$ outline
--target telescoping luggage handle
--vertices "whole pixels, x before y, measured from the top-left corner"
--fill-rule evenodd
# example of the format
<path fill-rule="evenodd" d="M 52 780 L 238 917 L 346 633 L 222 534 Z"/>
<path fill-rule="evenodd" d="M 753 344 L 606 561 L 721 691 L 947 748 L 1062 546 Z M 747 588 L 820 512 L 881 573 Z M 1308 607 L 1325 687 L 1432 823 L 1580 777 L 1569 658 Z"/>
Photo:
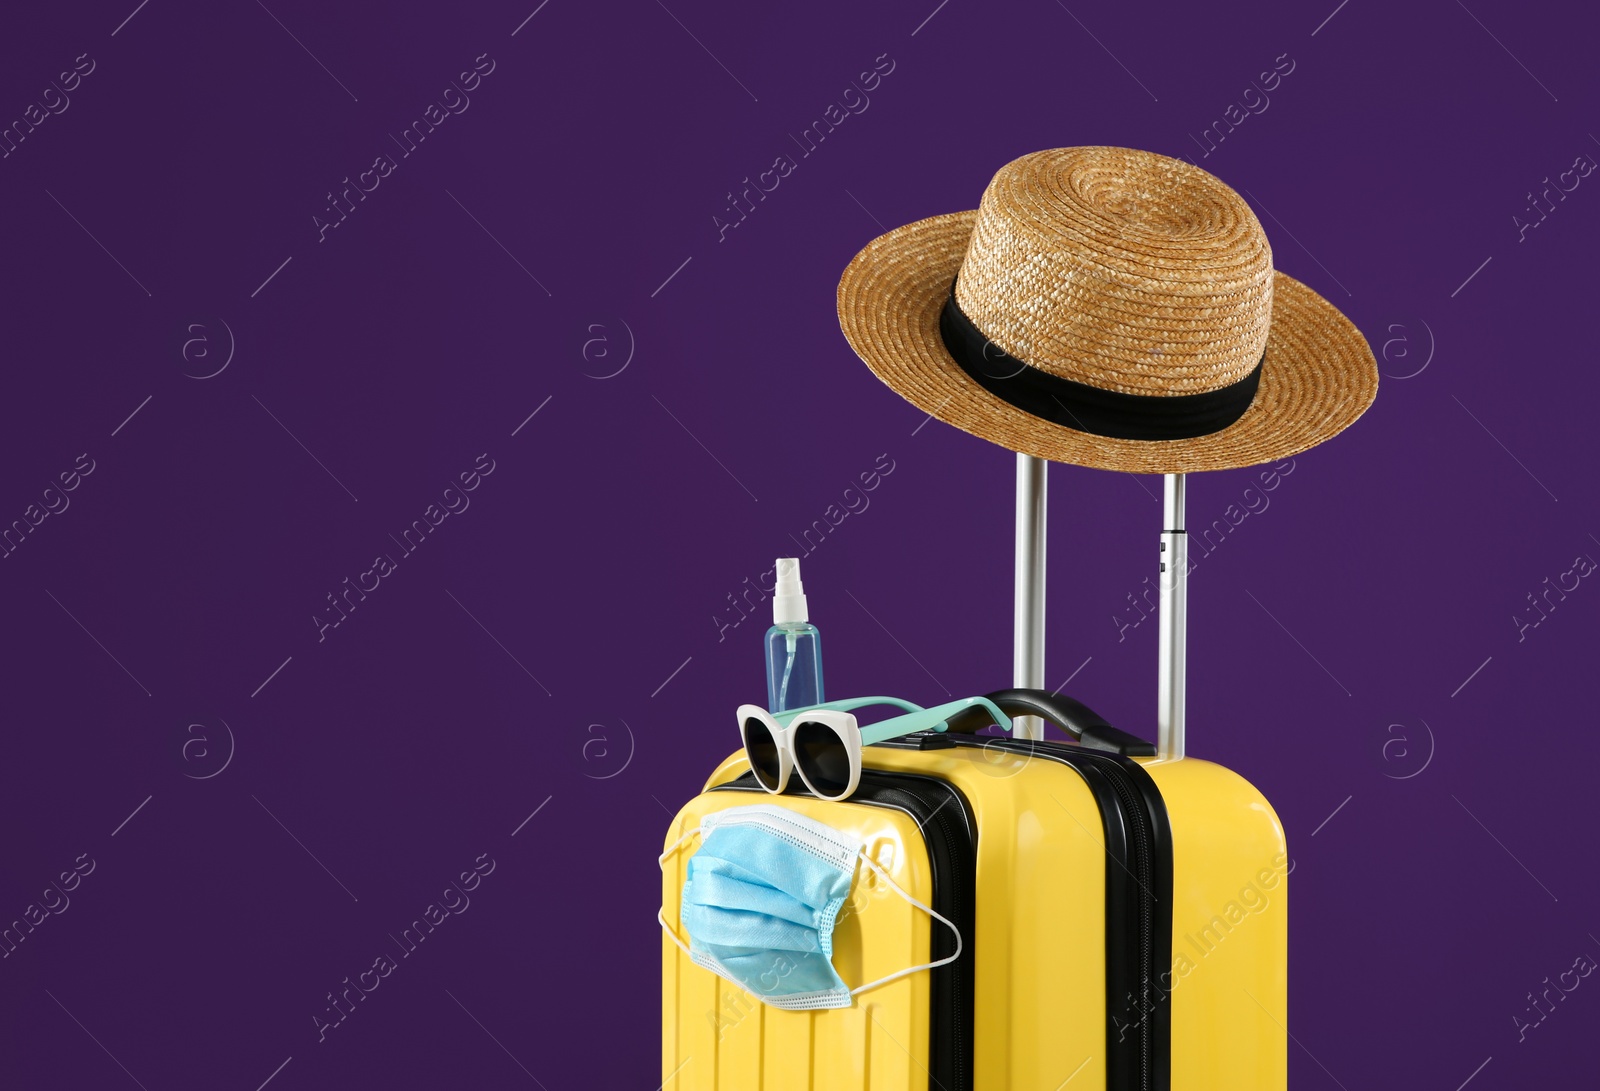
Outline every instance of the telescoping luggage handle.
<path fill-rule="evenodd" d="M 1154 751 L 1164 759 L 1181 759 L 1185 752 L 1186 704 L 1186 592 L 1187 588 L 1186 483 L 1185 474 L 1165 474 L 1164 478 L 1159 590 L 1158 743 Z M 1044 684 L 1044 611 L 1047 489 L 1046 460 L 1018 453 L 1016 467 L 1016 522 L 1014 604 L 1014 692 L 1041 691 Z M 1042 739 L 1042 720 L 1029 712 L 1014 718 L 1014 734 L 1019 738 Z M 991 695 L 1009 715 L 1016 713 Z M 1056 722 L 1071 731 L 1069 724 L 1050 716 Z"/>
<path fill-rule="evenodd" d="M 1082 703 L 1072 698 L 1040 690 L 1015 688 L 990 693 L 986 696 L 1009 716 L 1031 715 L 1056 723 L 1085 748 L 1129 756 L 1155 756 L 1156 748 L 1153 744 L 1110 725 L 1105 719 Z M 982 707 L 976 705 L 948 717 L 948 732 L 976 732 L 994 721 Z"/>

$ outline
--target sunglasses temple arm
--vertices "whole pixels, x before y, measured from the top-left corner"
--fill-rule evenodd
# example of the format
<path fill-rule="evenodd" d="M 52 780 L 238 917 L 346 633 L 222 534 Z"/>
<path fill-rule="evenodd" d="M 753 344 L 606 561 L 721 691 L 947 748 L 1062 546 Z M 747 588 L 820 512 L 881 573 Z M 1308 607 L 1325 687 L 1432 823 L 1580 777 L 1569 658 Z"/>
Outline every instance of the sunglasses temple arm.
<path fill-rule="evenodd" d="M 986 711 L 993 722 L 1009 733 L 1013 728 L 1012 719 L 987 697 L 968 697 L 927 709 L 927 715 L 953 716 L 968 709 L 978 708 Z"/>
<path fill-rule="evenodd" d="M 903 699 L 887 696 L 869 696 L 836 700 L 775 713 L 774 717 L 781 725 L 786 726 L 800 713 L 825 710 L 844 711 L 852 711 L 859 708 L 881 704 L 894 706 L 905 712 L 914 712 L 921 711 L 921 706 Z"/>
<path fill-rule="evenodd" d="M 942 720 L 928 718 L 926 712 L 918 712 L 895 717 L 859 728 L 863 746 L 886 741 L 916 732 L 933 728 L 935 724 L 944 725 Z"/>
<path fill-rule="evenodd" d="M 899 716 L 881 722 L 859 727 L 863 745 L 869 745 L 923 730 L 944 730 L 947 726 L 944 718 L 976 705 L 983 706 L 1003 729 L 1010 731 L 1012 725 L 1009 717 L 986 697 L 967 698 Z"/>

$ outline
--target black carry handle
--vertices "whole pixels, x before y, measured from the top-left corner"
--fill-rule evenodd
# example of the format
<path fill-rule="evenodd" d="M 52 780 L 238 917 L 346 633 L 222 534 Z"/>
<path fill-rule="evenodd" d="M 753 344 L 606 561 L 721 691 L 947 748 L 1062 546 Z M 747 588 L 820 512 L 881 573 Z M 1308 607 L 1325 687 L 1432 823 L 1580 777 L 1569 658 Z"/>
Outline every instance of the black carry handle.
<path fill-rule="evenodd" d="M 1036 715 L 1057 724 L 1087 749 L 1129 756 L 1156 756 L 1155 745 L 1114 727 L 1082 703 L 1070 697 L 1033 689 L 1006 689 L 986 694 L 987 698 L 1009 716 Z M 974 706 L 948 717 L 948 731 L 972 733 L 994 722 L 983 706 Z"/>

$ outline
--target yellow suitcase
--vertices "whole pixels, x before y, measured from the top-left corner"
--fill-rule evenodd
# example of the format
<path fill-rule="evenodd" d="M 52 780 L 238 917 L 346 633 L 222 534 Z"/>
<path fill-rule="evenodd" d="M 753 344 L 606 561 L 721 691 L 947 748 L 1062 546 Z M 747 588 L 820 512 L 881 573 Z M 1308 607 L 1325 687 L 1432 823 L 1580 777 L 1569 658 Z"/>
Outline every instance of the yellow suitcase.
<path fill-rule="evenodd" d="M 787 794 L 772 797 L 755 786 L 742 751 L 723 762 L 674 820 L 663 844 L 662 909 L 665 926 L 679 933 L 679 899 L 695 840 L 677 844 L 712 810 L 773 802 L 854 835 L 896 884 L 955 923 L 964 941 L 958 960 L 860 994 L 848 1009 L 779 1011 L 689 960 L 669 936 L 662 934 L 663 1091 L 744 1091 L 890 1089 L 1087 1091 L 1284 1091 L 1287 1065 L 1286 876 L 1289 868 L 1282 827 L 1268 802 L 1236 773 L 1199 759 L 1156 760 L 1153 747 L 1108 727 L 1079 703 L 1037 691 L 1011 690 L 989 695 L 1010 715 L 1038 714 L 1083 738 L 1072 744 L 968 733 L 983 720 L 952 721 L 950 729 L 865 748 L 861 789 L 847 802 L 817 801 L 794 779 Z M 862 868 L 835 934 L 834 966 L 851 986 L 950 954 L 955 939 Z"/>

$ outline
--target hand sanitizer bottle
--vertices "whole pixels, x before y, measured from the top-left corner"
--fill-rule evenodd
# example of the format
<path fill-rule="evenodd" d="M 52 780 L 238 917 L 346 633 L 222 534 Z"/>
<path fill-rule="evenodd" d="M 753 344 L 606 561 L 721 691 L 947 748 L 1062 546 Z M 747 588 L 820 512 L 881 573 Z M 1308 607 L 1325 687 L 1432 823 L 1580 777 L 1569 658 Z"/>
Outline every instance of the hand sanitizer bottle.
<path fill-rule="evenodd" d="M 766 666 L 769 711 L 778 712 L 824 702 L 823 679 L 819 630 L 808 622 L 807 600 L 801 584 L 798 558 L 778 558 L 776 564 L 777 579 L 773 598 L 774 624 L 765 635 Z"/>

